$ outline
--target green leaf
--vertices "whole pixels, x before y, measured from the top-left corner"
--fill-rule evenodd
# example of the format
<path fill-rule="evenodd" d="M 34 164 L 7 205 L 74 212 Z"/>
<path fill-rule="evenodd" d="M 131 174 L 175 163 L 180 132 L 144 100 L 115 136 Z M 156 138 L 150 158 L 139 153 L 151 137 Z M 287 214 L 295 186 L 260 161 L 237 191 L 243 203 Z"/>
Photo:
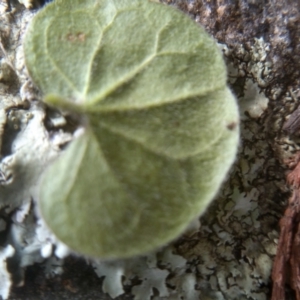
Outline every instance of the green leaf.
<path fill-rule="evenodd" d="M 226 71 L 222 56 L 212 38 L 200 27 L 186 16 L 173 8 L 144 0 L 125 0 L 121 1 L 105 0 L 63 0 L 50 4 L 35 17 L 27 33 L 24 46 L 27 67 L 34 81 L 44 93 L 46 102 L 55 106 L 86 114 L 88 121 L 84 134 L 75 140 L 47 170 L 42 180 L 39 201 L 42 214 L 47 224 L 59 239 L 76 251 L 91 256 L 111 258 L 132 256 L 150 251 L 167 243 L 178 236 L 194 218 L 202 213 L 215 195 L 235 158 L 238 142 L 238 112 L 235 99 L 226 85 Z"/>
<path fill-rule="evenodd" d="M 84 105 L 98 104 L 100 109 L 124 109 L 177 101 L 190 97 L 207 94 L 208 92 L 225 86 L 226 74 L 224 63 L 215 43 L 204 30 L 186 16 L 169 7 L 143 0 L 128 0 L 118 1 L 106 0 L 99 1 L 66 0 L 50 4 L 38 14 L 30 26 L 25 43 L 26 62 L 32 77 L 45 94 L 51 93 Z"/>

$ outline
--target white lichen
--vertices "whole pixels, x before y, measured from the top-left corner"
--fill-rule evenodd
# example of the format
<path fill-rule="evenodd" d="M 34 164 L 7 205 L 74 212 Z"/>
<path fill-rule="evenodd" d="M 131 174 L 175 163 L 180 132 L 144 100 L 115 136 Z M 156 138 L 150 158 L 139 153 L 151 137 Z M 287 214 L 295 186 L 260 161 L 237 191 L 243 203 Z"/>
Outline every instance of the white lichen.
<path fill-rule="evenodd" d="M 267 108 L 269 100 L 268 99 L 264 94 L 263 92 L 259 90 L 258 85 L 251 80 L 246 80 L 245 88 L 244 90 L 245 94 L 244 95 L 240 100 L 239 105 L 241 113 L 241 118 L 244 119 L 246 118 L 245 113 L 246 111 L 250 116 L 252 118 L 259 118 Z"/>
<path fill-rule="evenodd" d="M 1 249 L 0 252 L 0 295 L 2 298 L 4 300 L 8 299 L 12 283 L 11 280 L 11 276 L 9 272 L 7 270 L 7 266 L 6 259 L 14 255 L 14 249 L 11 245 L 7 245 L 6 247 Z"/>

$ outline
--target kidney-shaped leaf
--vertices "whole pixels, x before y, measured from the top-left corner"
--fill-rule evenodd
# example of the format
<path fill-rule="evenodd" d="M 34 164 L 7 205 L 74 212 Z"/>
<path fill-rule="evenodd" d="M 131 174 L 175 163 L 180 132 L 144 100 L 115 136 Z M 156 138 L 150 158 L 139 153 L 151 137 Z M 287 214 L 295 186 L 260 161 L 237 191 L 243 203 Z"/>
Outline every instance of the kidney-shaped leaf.
<path fill-rule="evenodd" d="M 121 1 L 105 0 L 63 0 L 49 5 L 35 17 L 27 33 L 24 47 L 27 67 L 34 81 L 44 93 L 46 101 L 54 105 L 85 113 L 89 121 L 84 134 L 74 141 L 46 171 L 41 183 L 40 206 L 43 217 L 57 237 L 76 251 L 87 255 L 105 257 L 126 257 L 150 251 L 170 241 L 183 231 L 188 224 L 202 212 L 215 195 L 235 157 L 238 141 L 238 116 L 236 102 L 226 85 L 226 72 L 222 57 L 215 43 L 204 30 L 187 17 L 173 8 L 144 0 L 125 0 Z"/>
<path fill-rule="evenodd" d="M 213 40 L 209 38 L 206 32 L 186 16 L 171 8 L 143 0 L 124 0 L 120 1 L 104 0 L 97 1 L 93 0 L 63 0 L 49 5 L 37 15 L 30 26 L 25 43 L 26 63 L 32 77 L 45 94 L 51 93 L 84 105 L 96 104 L 103 109 L 124 109 L 148 106 L 181 100 L 195 96 L 204 95 L 211 91 L 225 86 L 226 78 L 224 63 L 220 54 Z"/>

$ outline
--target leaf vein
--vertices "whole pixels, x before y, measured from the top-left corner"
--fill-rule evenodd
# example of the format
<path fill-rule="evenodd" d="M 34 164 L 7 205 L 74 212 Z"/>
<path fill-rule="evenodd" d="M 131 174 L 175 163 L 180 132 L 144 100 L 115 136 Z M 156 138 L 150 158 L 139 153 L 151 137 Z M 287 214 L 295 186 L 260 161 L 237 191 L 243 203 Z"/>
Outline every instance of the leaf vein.
<path fill-rule="evenodd" d="M 157 53 L 154 53 L 146 58 L 139 66 L 132 71 L 130 72 L 105 91 L 97 97 L 91 101 L 89 102 L 88 106 L 93 106 L 103 99 L 107 98 L 107 97 L 120 87 L 127 82 L 132 79 L 141 71 L 155 58 L 156 54 Z"/>
<path fill-rule="evenodd" d="M 66 83 L 73 89 L 79 93 L 80 93 L 76 86 L 74 84 L 68 77 L 61 69 L 56 63 L 52 57 L 50 52 L 48 52 L 48 41 L 47 36 L 48 38 L 48 33 L 50 25 L 50 23 L 48 23 L 45 29 L 45 56 L 46 58 L 48 54 L 48 58 L 51 63 L 58 73 L 59 74 L 60 74 Z"/>
<path fill-rule="evenodd" d="M 86 80 L 85 88 L 83 94 L 86 95 L 87 95 L 88 89 L 90 84 L 92 72 L 92 68 L 95 57 L 97 54 L 100 48 L 101 43 L 105 32 L 108 28 L 110 28 L 114 21 L 117 15 L 118 14 L 115 14 L 110 23 L 109 23 L 102 29 L 102 33 L 100 36 L 100 37 L 97 42 L 97 46 L 93 54 L 89 64 L 87 73 Z M 101 29 L 101 26 L 96 17 L 96 21 L 99 26 L 99 29 Z"/>
<path fill-rule="evenodd" d="M 165 106 L 167 104 L 172 104 L 181 102 L 193 98 L 205 96 L 208 96 L 209 93 L 213 93 L 226 88 L 225 84 L 220 85 L 220 86 L 210 90 L 206 90 L 202 93 L 196 92 L 198 93 L 190 93 L 181 95 L 178 97 L 173 98 L 162 101 L 160 99 L 147 105 L 143 104 L 143 106 L 136 105 L 134 106 L 126 104 L 126 106 L 122 106 L 118 103 L 119 104 L 109 107 L 102 107 L 101 105 L 95 106 L 90 104 L 85 106 L 84 111 L 88 113 L 90 112 L 97 113 L 118 112 L 122 111 L 139 110 L 146 110 Z"/>

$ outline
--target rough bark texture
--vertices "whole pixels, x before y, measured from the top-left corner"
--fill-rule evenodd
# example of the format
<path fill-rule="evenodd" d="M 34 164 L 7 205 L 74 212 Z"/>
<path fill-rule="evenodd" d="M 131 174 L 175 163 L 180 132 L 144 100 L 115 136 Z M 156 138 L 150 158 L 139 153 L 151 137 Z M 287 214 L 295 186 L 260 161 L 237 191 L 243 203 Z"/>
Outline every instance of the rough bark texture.
<path fill-rule="evenodd" d="M 299 179 L 298 164 L 299 145 L 297 113 L 291 114 L 299 107 L 300 53 L 300 2 L 292 0 L 282 1 L 264 0 L 186 0 L 163 1 L 170 5 L 176 5 L 208 30 L 222 46 L 229 71 L 229 83 L 238 98 L 241 114 L 241 139 L 239 157 L 219 195 L 201 219 L 201 224 L 161 251 L 131 260 L 110 262 L 89 261 L 73 256 L 64 257 L 59 246 L 43 228 L 35 211 L 34 194 L 29 187 L 34 185 L 46 162 L 59 152 L 60 147 L 71 140 L 75 125 L 72 119 L 47 108 L 41 103 L 38 92 L 32 86 L 27 76 L 22 55 L 22 36 L 33 13 L 17 2 L 11 1 L 9 6 L 6 1 L 0 0 L 0 141 L 1 148 L 0 183 L 1 216 L 0 223 L 0 244 L 4 249 L 1 253 L 0 278 L 0 294 L 4 298 L 10 289 L 10 299 L 113 299 L 208 299 L 288 299 L 299 299 L 299 258 L 297 254 L 299 247 L 299 186 L 294 183 Z M 278 252 L 272 275 L 274 283 L 271 278 L 272 268 L 278 245 Z M 7 246 L 12 245 L 14 252 Z"/>

